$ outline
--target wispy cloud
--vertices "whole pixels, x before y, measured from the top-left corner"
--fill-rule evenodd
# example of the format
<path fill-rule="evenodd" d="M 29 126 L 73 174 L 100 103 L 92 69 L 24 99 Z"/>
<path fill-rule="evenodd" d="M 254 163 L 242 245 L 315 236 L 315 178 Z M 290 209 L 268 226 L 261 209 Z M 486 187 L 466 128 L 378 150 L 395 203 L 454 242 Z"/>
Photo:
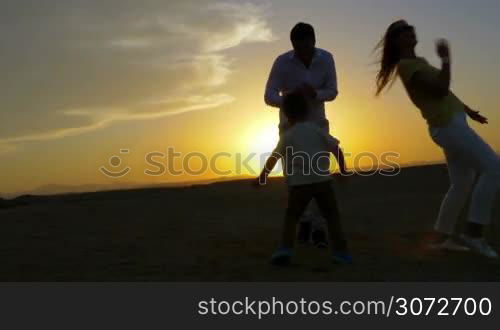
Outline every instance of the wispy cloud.
<path fill-rule="evenodd" d="M 31 1 L 29 6 L 23 2 L 8 1 L 6 8 L 0 15 L 3 22 L 0 39 L 6 52 L 0 67 L 6 78 L 0 84 L 0 96 L 2 111 L 0 115 L 0 153 L 12 152 L 19 143 L 57 139 L 107 127 L 116 121 L 133 120 L 144 120 L 215 108 L 233 101 L 234 97 L 223 92 L 232 72 L 232 60 L 224 51 L 246 43 L 272 41 L 273 34 L 266 20 L 265 7 L 251 3 L 183 0 L 179 1 L 167 1 L 149 0 L 140 2 L 128 0 L 99 1 L 91 0 L 84 2 L 69 0 L 63 3 L 55 0 Z"/>
<path fill-rule="evenodd" d="M 206 110 L 216 108 L 232 102 L 235 98 L 226 94 L 216 94 L 214 95 L 192 96 L 183 101 L 179 100 L 169 99 L 164 102 L 160 102 L 150 103 L 150 106 L 142 105 L 149 111 L 143 112 L 137 112 L 132 109 L 110 108 L 101 108 L 99 113 L 96 108 L 90 109 L 75 109 L 63 111 L 62 114 L 67 116 L 86 117 L 92 120 L 90 124 L 84 126 L 63 128 L 32 134 L 0 139 L 0 154 L 5 154 L 17 150 L 16 144 L 20 143 L 51 140 L 83 134 L 98 129 L 107 127 L 117 121 L 146 120 L 157 119 L 195 111 Z M 163 109 L 163 111 L 159 110 L 151 111 L 152 108 L 159 109 Z"/>

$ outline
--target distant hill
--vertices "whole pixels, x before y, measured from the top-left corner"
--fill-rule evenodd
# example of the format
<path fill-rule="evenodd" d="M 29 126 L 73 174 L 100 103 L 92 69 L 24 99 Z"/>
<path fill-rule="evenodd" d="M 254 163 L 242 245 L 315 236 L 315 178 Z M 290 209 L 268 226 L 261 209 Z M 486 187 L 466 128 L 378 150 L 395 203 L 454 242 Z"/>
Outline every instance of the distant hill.
<path fill-rule="evenodd" d="M 32 195 L 41 196 L 75 193 L 98 192 L 105 191 L 126 190 L 135 189 L 160 188 L 181 187 L 195 185 L 200 185 L 251 178 L 249 175 L 224 177 L 195 181 L 187 181 L 171 183 L 143 184 L 134 182 L 110 184 L 95 184 L 73 185 L 51 184 L 44 185 L 31 190 L 12 193 L 0 193 L 0 198 L 8 199 L 12 199 L 19 196 Z M 403 168 L 443 164 L 444 161 L 423 161 L 421 162 L 411 162 L 399 165 Z M 370 170 L 367 168 L 360 168 L 359 171 L 365 171 Z"/>
<path fill-rule="evenodd" d="M 188 181 L 172 183 L 144 184 L 129 182 L 131 183 L 103 184 L 68 185 L 52 184 L 47 184 L 31 190 L 13 193 L 0 193 L 0 198 L 7 199 L 12 199 L 21 196 L 27 196 L 34 195 L 39 196 L 56 195 L 76 193 L 98 192 L 107 191 L 126 190 L 137 189 L 160 188 L 181 187 L 195 185 L 201 185 L 234 180 L 249 178 L 249 176 L 237 176 L 233 177 L 224 177 L 213 179 L 194 181 Z"/>

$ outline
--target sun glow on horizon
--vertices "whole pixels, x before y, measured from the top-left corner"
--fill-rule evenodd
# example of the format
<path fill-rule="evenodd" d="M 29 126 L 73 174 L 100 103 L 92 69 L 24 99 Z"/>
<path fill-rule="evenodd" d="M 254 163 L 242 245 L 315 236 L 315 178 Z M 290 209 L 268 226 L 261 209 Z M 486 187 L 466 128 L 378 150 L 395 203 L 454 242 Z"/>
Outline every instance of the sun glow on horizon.
<path fill-rule="evenodd" d="M 246 147 L 243 149 L 251 153 L 264 154 L 268 154 L 272 152 L 278 142 L 279 138 L 279 129 L 275 123 L 264 123 L 260 125 L 255 125 L 244 138 L 244 143 L 246 143 Z"/>
<path fill-rule="evenodd" d="M 250 174 L 254 174 L 259 172 L 263 166 L 268 156 L 271 154 L 279 140 L 279 130 L 277 124 L 273 121 L 259 121 L 254 124 L 251 127 L 246 133 L 241 136 L 241 141 L 243 158 L 247 157 L 251 157 L 251 159 L 248 163 L 254 173 L 247 173 Z M 279 163 L 275 171 L 280 171 Z"/>

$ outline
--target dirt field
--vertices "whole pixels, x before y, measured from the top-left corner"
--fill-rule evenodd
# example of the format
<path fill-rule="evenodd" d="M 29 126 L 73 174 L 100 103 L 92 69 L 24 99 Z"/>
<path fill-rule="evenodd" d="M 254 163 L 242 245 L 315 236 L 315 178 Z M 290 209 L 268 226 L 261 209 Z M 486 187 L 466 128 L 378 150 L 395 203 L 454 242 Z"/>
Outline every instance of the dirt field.
<path fill-rule="evenodd" d="M 343 219 L 356 264 L 349 266 L 334 266 L 329 263 L 328 252 L 311 247 L 298 247 L 294 264 L 286 268 L 276 268 L 268 264 L 269 256 L 277 245 L 286 199 L 286 189 L 282 179 L 274 179 L 268 187 L 257 191 L 246 181 L 234 181 L 195 187 L 151 189 L 21 198 L 13 208 L 3 201 L 0 211 L 0 281 L 500 281 L 500 263 L 488 260 L 470 253 L 437 253 L 426 248 L 425 238 L 432 227 L 442 198 L 449 184 L 445 166 L 425 166 L 405 169 L 396 177 L 373 176 L 352 178 L 347 185 L 337 187 L 343 214 Z M 500 208 L 493 213 L 495 223 L 488 233 L 488 238 L 496 248 L 500 250 Z"/>

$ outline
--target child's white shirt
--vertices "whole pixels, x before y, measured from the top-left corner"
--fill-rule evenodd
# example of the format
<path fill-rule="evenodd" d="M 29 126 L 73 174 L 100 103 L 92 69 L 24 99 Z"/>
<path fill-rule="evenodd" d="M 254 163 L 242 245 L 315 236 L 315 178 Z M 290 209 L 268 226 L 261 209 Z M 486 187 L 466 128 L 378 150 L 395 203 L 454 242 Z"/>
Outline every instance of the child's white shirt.
<path fill-rule="evenodd" d="M 320 128 L 316 124 L 309 122 L 301 122 L 294 125 L 282 134 L 275 151 L 282 155 L 283 163 L 283 171 L 286 181 L 289 186 L 296 186 L 317 183 L 331 180 L 330 171 L 330 152 L 339 145 L 339 140 L 335 138 Z"/>

